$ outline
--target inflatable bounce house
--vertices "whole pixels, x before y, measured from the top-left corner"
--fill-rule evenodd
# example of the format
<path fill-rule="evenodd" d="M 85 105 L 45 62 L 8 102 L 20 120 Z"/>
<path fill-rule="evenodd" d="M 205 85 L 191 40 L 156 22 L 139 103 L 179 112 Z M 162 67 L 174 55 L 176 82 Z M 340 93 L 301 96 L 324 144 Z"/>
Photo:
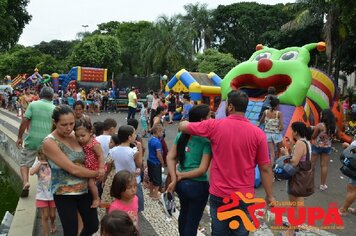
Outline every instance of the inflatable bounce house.
<path fill-rule="evenodd" d="M 73 67 L 69 72 L 68 74 L 62 74 L 58 76 L 58 84 L 60 85 L 60 89 L 63 90 L 71 89 L 75 89 L 77 86 L 83 88 L 89 87 L 104 88 L 107 86 L 107 69 L 100 68 L 84 67 L 76 66 L 78 67 Z"/>
<path fill-rule="evenodd" d="M 27 74 L 19 74 L 14 78 L 12 79 L 11 84 L 12 88 L 14 88 L 20 83 L 23 81 L 25 81 Z"/>
<path fill-rule="evenodd" d="M 220 87 L 222 80 L 219 76 L 212 72 L 208 74 L 201 73 L 189 72 L 184 69 L 182 69 L 174 75 L 165 87 L 165 92 L 167 96 L 170 90 L 178 93 L 182 92 L 185 93 L 189 93 L 191 100 L 196 102 L 201 103 L 209 104 L 211 110 L 216 110 L 220 101 L 221 89 Z"/>
<path fill-rule="evenodd" d="M 247 93 L 250 101 L 245 115 L 250 119 L 252 123 L 257 123 L 259 115 L 261 111 L 263 101 L 269 86 L 273 86 L 276 88 L 278 97 L 280 102 L 279 109 L 283 114 L 284 129 L 283 136 L 292 139 L 291 128 L 291 124 L 296 121 L 302 121 L 309 125 L 316 125 L 320 119 L 320 112 L 324 109 L 331 108 L 336 117 L 339 130 L 338 134 L 339 138 L 350 143 L 351 138 L 342 132 L 342 112 L 341 107 L 338 101 L 338 92 L 333 80 L 324 73 L 314 68 L 309 68 L 308 64 L 310 60 L 310 56 L 309 51 L 316 49 L 320 51 L 324 51 L 326 47 L 324 42 L 306 44 L 301 47 L 291 47 L 279 50 L 261 45 L 256 45 L 256 52 L 251 56 L 249 60 L 242 63 L 230 70 L 221 83 L 221 91 L 222 99 L 215 117 L 220 118 L 225 117 L 225 111 L 227 95 L 231 90 L 241 89 Z"/>
<path fill-rule="evenodd" d="M 78 67 L 80 66 L 71 68 L 68 74 L 62 74 L 52 73 L 51 75 L 45 74 L 42 77 L 39 73 L 36 67 L 34 74 L 27 78 L 25 74 L 21 74 L 17 76 L 12 80 L 11 85 L 14 89 L 16 87 L 23 88 L 31 86 L 48 86 L 53 87 L 54 91 L 57 92 L 60 90 L 74 89 L 78 86 L 82 88 L 94 87 L 97 88 L 106 88 L 107 84 L 107 69 L 86 67 Z"/>

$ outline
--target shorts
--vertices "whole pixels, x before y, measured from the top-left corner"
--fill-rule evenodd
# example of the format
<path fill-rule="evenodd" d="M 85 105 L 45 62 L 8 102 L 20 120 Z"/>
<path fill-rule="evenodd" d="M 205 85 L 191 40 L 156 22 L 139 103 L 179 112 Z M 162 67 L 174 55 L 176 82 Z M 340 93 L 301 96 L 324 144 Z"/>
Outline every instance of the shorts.
<path fill-rule="evenodd" d="M 160 164 L 155 164 L 149 161 L 147 161 L 148 173 L 149 179 L 151 183 L 155 186 L 161 186 L 162 184 L 162 165 Z"/>
<path fill-rule="evenodd" d="M 330 147 L 318 147 L 314 145 L 312 145 L 312 154 L 326 154 L 330 155 L 332 150 L 332 148 Z"/>
<path fill-rule="evenodd" d="M 356 187 L 356 179 L 349 178 L 349 182 L 348 183 L 355 187 Z"/>
<path fill-rule="evenodd" d="M 175 112 L 176 110 L 176 104 L 169 104 L 168 107 L 168 111 L 171 112 Z"/>
<path fill-rule="evenodd" d="M 282 142 L 283 138 L 281 134 L 279 133 L 266 133 L 267 138 L 267 142 L 273 143 L 276 144 Z"/>
<path fill-rule="evenodd" d="M 55 204 L 54 200 L 36 200 L 36 207 L 39 208 L 44 208 L 48 207 L 50 208 L 54 208 L 56 207 Z"/>
<path fill-rule="evenodd" d="M 32 167 L 37 155 L 38 150 L 33 150 L 25 148 L 24 147 L 21 151 L 21 155 L 20 166 L 24 166 L 30 168 Z"/>

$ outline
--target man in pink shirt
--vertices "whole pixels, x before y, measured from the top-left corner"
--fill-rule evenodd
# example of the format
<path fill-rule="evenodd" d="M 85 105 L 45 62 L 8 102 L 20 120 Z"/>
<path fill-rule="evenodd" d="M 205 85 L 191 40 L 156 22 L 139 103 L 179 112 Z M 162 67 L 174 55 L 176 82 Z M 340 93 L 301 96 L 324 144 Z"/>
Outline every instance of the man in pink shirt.
<path fill-rule="evenodd" d="M 246 196 L 247 192 L 254 194 L 255 168 L 257 164 L 261 173 L 262 184 L 265 190 L 267 203 L 275 202 L 272 192 L 273 175 L 268 154 L 267 140 L 264 132 L 256 126 L 251 123 L 244 116 L 248 103 L 248 96 L 243 91 L 232 91 L 228 94 L 226 111 L 229 116 L 227 118 L 216 120 L 212 119 L 194 123 L 190 123 L 186 121 L 180 122 L 179 129 L 183 132 L 209 138 L 211 142 L 213 156 L 210 168 L 210 213 L 212 220 L 212 236 L 219 235 L 249 235 L 242 222 L 239 217 L 234 218 L 241 224 L 236 230 L 229 229 L 229 223 L 233 218 L 221 222 L 217 217 L 217 210 L 220 206 L 225 205 L 222 198 L 227 197 L 236 192 L 240 192 Z M 236 208 L 228 209 L 242 209 L 248 216 L 247 206 L 249 206 L 240 200 L 239 204 Z"/>

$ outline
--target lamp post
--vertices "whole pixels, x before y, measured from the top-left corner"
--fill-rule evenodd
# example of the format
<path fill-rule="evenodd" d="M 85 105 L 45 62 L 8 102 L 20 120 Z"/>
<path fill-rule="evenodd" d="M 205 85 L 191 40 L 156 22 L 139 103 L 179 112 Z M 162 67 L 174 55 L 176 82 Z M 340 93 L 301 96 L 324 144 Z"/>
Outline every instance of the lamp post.
<path fill-rule="evenodd" d="M 85 34 L 87 32 L 86 29 L 88 26 L 89 25 L 82 25 L 82 26 L 84 29 Z"/>

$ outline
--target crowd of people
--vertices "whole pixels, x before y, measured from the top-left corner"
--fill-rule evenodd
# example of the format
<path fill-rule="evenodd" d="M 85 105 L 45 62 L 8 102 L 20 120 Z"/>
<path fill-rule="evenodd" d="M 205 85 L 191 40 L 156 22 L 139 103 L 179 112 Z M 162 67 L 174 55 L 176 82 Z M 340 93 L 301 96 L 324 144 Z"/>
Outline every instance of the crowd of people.
<path fill-rule="evenodd" d="M 228 94 L 226 110 L 227 117 L 223 119 L 212 119 L 209 105 L 192 103 L 188 94 L 177 94 L 172 91 L 166 96 L 162 93 L 150 92 L 147 96 L 147 103 L 142 105 L 139 118 L 142 130 L 138 130 L 139 122 L 135 117 L 138 101 L 134 87 L 128 94 L 128 115 L 126 120 L 115 121 L 114 116 L 101 122 L 92 122 L 88 113 L 96 109 L 105 110 L 104 99 L 102 104 L 96 108 L 98 92 L 92 89 L 85 98 L 92 99 L 92 110 L 89 103 L 85 102 L 81 91 L 73 95 L 75 91 L 67 92 L 76 98 L 71 107 L 62 102 L 56 103 L 53 90 L 46 86 L 40 92 L 38 100 L 30 99 L 31 92 L 25 92 L 22 99 L 29 101 L 24 112 L 18 135 L 17 146 L 22 149 L 21 172 L 23 183 L 22 197 L 28 197 L 29 187 L 28 174 L 38 174 L 39 182 L 37 188 L 36 205 L 41 211 L 43 235 L 47 235 L 57 230 L 54 223 L 56 209 L 62 224 L 64 235 L 91 235 L 98 231 L 100 218 L 102 235 L 138 235 L 140 231 L 139 212 L 144 211 L 145 201 L 143 191 L 144 185 L 149 189 L 149 196 L 153 201 L 160 200 L 167 215 L 171 216 L 174 209 L 174 192 L 178 196 L 180 203 L 180 212 L 178 220 L 179 235 L 196 235 L 206 204 L 210 206 L 212 235 L 249 235 L 240 217 L 223 220 L 218 219 L 218 208 L 226 204 L 224 198 L 236 192 L 246 195 L 254 192 L 255 176 L 255 167 L 258 165 L 267 203 L 272 206 L 276 201 L 272 189 L 274 178 L 273 163 L 282 156 L 289 155 L 291 164 L 297 168 L 297 173 L 288 180 L 287 192 L 291 202 L 303 202 L 304 197 L 314 194 L 314 187 L 308 192 L 297 192 L 293 186 L 300 180 L 298 172 L 308 171 L 310 183 L 314 184 L 314 170 L 319 158 L 321 169 L 320 191 L 327 191 L 327 175 L 332 142 L 336 132 L 335 118 L 330 110 L 322 110 L 320 123 L 313 127 L 307 127 L 303 122 L 295 122 L 291 125 L 293 140 L 289 140 L 292 148 L 283 147 L 283 115 L 278 109 L 279 101 L 271 87 L 265 99 L 260 119 L 263 129 L 253 124 L 244 116 L 249 102 L 248 96 L 242 91 L 232 91 Z M 176 109 L 182 105 L 182 112 L 176 136 L 171 147 L 167 147 L 165 139 L 165 127 L 173 123 L 173 117 Z M 349 207 L 356 198 L 356 179 L 350 179 L 346 201 L 339 214 L 354 213 L 354 209 Z M 235 208 L 243 211 L 248 216 L 248 204 L 240 200 Z M 230 220 L 236 220 L 241 226 L 234 230 L 229 227 Z M 97 207 L 107 208 L 107 213 L 103 216 L 98 217 Z M 168 168 L 168 177 L 163 179 L 163 167 Z M 283 235 L 294 235 L 294 229 L 288 229 Z M 29 126 L 28 136 L 23 142 L 23 135 Z M 109 97 L 109 91 L 104 91 L 103 97 Z M 148 150 L 145 150 L 145 138 L 148 138 L 147 143 Z"/>

